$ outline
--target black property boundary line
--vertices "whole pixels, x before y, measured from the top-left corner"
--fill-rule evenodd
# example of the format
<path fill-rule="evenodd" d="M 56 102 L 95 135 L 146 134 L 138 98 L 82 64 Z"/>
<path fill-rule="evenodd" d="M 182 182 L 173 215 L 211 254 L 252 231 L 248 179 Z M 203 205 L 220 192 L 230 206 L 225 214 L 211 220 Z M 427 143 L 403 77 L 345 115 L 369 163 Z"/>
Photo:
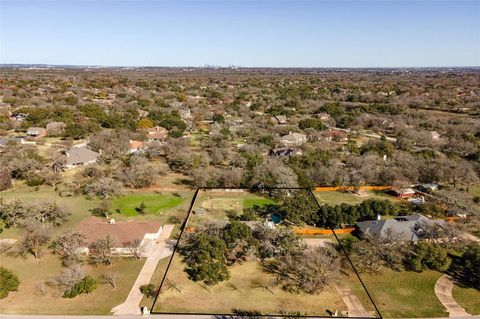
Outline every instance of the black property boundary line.
<path fill-rule="evenodd" d="M 313 198 L 319 209 L 321 207 L 310 188 L 296 187 L 277 187 L 255 188 L 229 187 L 201 187 L 197 188 L 191 201 L 187 215 L 181 227 L 181 231 L 173 250 L 155 297 L 151 307 L 151 315 L 170 315 L 193 316 L 210 316 L 218 318 L 221 317 L 249 317 L 250 315 L 230 313 L 223 314 L 219 313 L 169 312 L 155 311 L 154 309 L 163 286 L 166 279 L 174 257 L 181 239 L 190 217 L 198 195 L 199 191 L 211 191 L 216 190 L 220 191 L 233 190 L 240 190 L 252 192 L 282 190 L 302 190 L 307 191 L 312 198 Z M 333 228 L 330 228 L 336 239 L 342 251 L 345 255 L 355 274 L 359 280 L 369 299 L 372 303 L 379 317 L 354 317 L 338 316 L 334 318 L 378 319 L 384 319 L 363 282 L 359 274 L 338 237 Z M 312 315 L 283 315 L 279 314 L 275 315 L 266 314 L 262 314 L 255 317 L 274 318 L 332 318 L 332 316 Z"/>

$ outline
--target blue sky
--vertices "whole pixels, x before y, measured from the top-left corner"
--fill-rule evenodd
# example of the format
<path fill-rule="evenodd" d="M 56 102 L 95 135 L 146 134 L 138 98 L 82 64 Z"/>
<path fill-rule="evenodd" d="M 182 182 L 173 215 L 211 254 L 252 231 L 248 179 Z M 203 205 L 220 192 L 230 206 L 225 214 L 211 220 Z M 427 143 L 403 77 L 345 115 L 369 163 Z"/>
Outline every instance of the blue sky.
<path fill-rule="evenodd" d="M 0 63 L 29 63 L 95 65 L 162 66 L 201 66 L 205 64 L 282 67 L 385 67 L 408 66 L 480 66 L 480 1 L 360 1 L 198 1 L 113 1 L 109 0 L 87 1 L 0 1 Z"/>

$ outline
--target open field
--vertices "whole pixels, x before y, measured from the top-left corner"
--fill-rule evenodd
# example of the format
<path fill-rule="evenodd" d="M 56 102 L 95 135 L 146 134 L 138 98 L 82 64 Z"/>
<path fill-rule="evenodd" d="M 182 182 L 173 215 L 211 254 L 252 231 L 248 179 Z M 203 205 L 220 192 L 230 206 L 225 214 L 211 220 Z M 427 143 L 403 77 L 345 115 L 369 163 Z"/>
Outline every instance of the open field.
<path fill-rule="evenodd" d="M 343 203 L 353 205 L 358 204 L 368 199 L 389 200 L 395 203 L 406 203 L 406 202 L 397 198 L 379 191 L 370 191 L 366 192 L 367 196 L 358 196 L 353 193 L 349 192 L 333 191 L 326 191 L 322 192 L 313 192 L 316 198 L 320 204 L 327 204 L 331 206 L 339 205 Z"/>
<path fill-rule="evenodd" d="M 460 287 L 455 284 L 452 294 L 456 302 L 469 313 L 473 315 L 480 315 L 480 290 L 474 288 L 470 288 Z"/>
<path fill-rule="evenodd" d="M 9 199 L 20 199 L 26 203 L 32 203 L 44 201 L 54 201 L 59 205 L 65 207 L 71 214 L 68 221 L 60 226 L 53 229 L 54 235 L 69 230 L 74 229 L 77 224 L 82 220 L 92 215 L 90 211 L 98 205 L 98 201 L 86 199 L 84 196 L 70 197 L 61 197 L 54 191 L 52 187 L 46 186 L 39 187 L 38 189 L 22 185 L 19 185 L 14 188 L 6 191 L 0 192 L 0 198 Z M 18 229 L 6 229 L 0 234 L 0 238 L 19 238 L 22 232 Z"/>
<path fill-rule="evenodd" d="M 273 201 L 269 199 L 249 192 L 227 193 L 220 193 L 200 192 L 197 198 L 193 210 L 200 208 L 207 210 L 208 214 L 201 216 L 201 220 L 206 222 L 219 221 L 229 221 L 225 211 L 232 210 L 238 213 L 242 212 L 244 208 L 249 208 L 259 204 L 259 206 L 273 203 Z M 191 222 L 195 223 L 197 219 L 193 214 Z"/>
<path fill-rule="evenodd" d="M 391 270 L 385 270 L 380 274 L 361 274 L 362 279 L 384 317 L 389 318 L 393 318 L 404 317 L 408 318 L 423 317 L 444 317 L 448 316 L 442 305 L 435 295 L 434 290 L 435 283 L 442 274 L 434 271 L 425 271 L 421 273 L 411 272 L 395 272 Z M 368 304 L 364 294 L 358 293 L 363 290 L 360 286 L 355 284 L 351 287 L 355 294 L 359 297 L 363 304 Z"/>
<path fill-rule="evenodd" d="M 185 201 L 185 198 L 168 193 L 142 192 L 135 192 L 137 193 L 132 193 L 119 197 L 113 199 L 112 204 L 112 211 L 131 217 L 140 215 L 137 208 L 143 203 L 145 206 L 144 215 L 154 215 L 161 216 L 167 211 L 172 209 L 178 206 Z"/>
<path fill-rule="evenodd" d="M 102 284 L 92 293 L 88 295 L 81 295 L 71 299 L 56 296 L 57 292 L 54 288 L 49 287 L 46 296 L 36 294 L 35 289 L 36 285 L 57 274 L 62 270 L 61 262 L 57 256 L 47 253 L 45 256 L 37 260 L 30 256 L 25 258 L 2 255 L 0 265 L 11 269 L 19 278 L 20 282 L 19 291 L 10 293 L 8 297 L 2 300 L 2 313 L 17 314 L 36 314 L 55 315 L 76 314 L 80 315 L 99 314 L 110 314 L 110 310 L 115 306 L 123 302 L 130 290 L 145 260 L 130 258 L 115 258 L 112 266 L 95 266 L 85 265 L 84 267 L 87 273 L 97 279 L 103 274 L 109 272 L 118 273 L 119 277 L 116 289 L 107 284 Z"/>
<path fill-rule="evenodd" d="M 258 282 L 266 280 L 269 276 L 262 271 L 259 264 L 255 262 L 248 262 L 231 268 L 231 279 L 214 286 L 206 286 L 201 283 L 196 283 L 188 279 L 183 267 L 180 256 L 176 255 L 173 261 L 167 277 L 170 281 L 174 282 L 181 292 L 179 292 L 173 288 L 165 288 L 161 294 L 154 309 L 156 311 L 173 312 L 231 313 L 233 309 L 248 310 L 255 310 L 270 314 L 279 314 L 283 312 L 299 311 L 303 313 L 322 315 L 328 315 L 327 311 L 346 310 L 345 305 L 334 289 L 322 293 L 318 295 L 298 294 L 293 294 L 285 292 L 279 288 L 271 288 L 272 292 L 258 286 Z"/>

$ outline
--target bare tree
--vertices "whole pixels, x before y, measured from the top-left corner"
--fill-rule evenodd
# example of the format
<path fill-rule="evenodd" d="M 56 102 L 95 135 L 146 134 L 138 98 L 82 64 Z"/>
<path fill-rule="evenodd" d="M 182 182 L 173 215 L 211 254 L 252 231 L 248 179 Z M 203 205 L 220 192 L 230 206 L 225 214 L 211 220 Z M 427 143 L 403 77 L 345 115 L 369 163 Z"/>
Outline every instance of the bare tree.
<path fill-rule="evenodd" d="M 75 265 L 64 270 L 55 276 L 48 279 L 47 282 L 48 285 L 55 287 L 60 290 L 61 295 L 67 291 L 71 290 L 74 285 L 79 281 L 85 277 L 85 272 L 79 265 Z"/>
<path fill-rule="evenodd" d="M 52 244 L 53 252 L 62 256 L 64 265 L 70 265 L 73 263 L 78 261 L 79 255 L 79 249 L 86 245 L 86 239 L 84 235 L 78 232 L 70 231 L 58 236 Z"/>
<path fill-rule="evenodd" d="M 101 282 L 104 283 L 109 284 L 114 288 L 118 287 L 117 286 L 118 279 L 120 278 L 120 274 L 117 272 L 108 272 L 104 274 L 102 274 L 101 278 Z"/>
<path fill-rule="evenodd" d="M 50 238 L 50 228 L 46 226 L 35 223 L 30 223 L 26 228 L 26 230 L 22 239 L 20 248 L 22 252 L 29 253 L 33 254 L 35 258 L 41 257 L 42 249 L 45 244 L 47 244 Z"/>
<path fill-rule="evenodd" d="M 92 264 L 104 264 L 108 265 L 112 264 L 113 257 L 112 250 L 114 244 L 112 239 L 108 236 L 103 239 L 100 239 L 90 244 L 89 249 L 89 259 Z"/>
<path fill-rule="evenodd" d="M 267 271 L 275 275 L 277 281 L 286 291 L 295 292 L 305 292 L 311 294 L 316 294 L 320 293 L 332 285 L 335 281 L 339 273 L 339 261 L 338 254 L 332 249 L 321 247 L 316 247 L 299 253 L 280 256 L 272 260 L 268 260 L 264 261 L 264 266 Z"/>
<path fill-rule="evenodd" d="M 145 247 L 141 245 L 142 243 L 142 241 L 138 239 L 135 239 L 135 240 L 127 242 L 124 243 L 125 246 L 129 251 L 135 258 L 140 259 L 145 250 L 144 248 Z"/>

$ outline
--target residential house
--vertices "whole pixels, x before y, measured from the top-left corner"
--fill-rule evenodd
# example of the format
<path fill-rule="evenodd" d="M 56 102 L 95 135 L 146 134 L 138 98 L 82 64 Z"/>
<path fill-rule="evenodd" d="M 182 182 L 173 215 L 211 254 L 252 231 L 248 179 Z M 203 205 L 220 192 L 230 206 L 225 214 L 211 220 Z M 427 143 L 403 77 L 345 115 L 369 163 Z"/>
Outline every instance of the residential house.
<path fill-rule="evenodd" d="M 146 146 L 144 142 L 136 140 L 130 140 L 129 143 L 129 149 L 128 153 L 131 154 L 138 154 L 144 152 L 146 148 Z"/>
<path fill-rule="evenodd" d="M 416 186 L 417 189 L 423 192 L 432 192 L 437 190 L 439 186 L 437 183 L 426 183 L 422 184 Z"/>
<path fill-rule="evenodd" d="M 340 142 L 344 142 L 348 141 L 348 136 L 346 132 L 338 130 L 332 129 L 328 129 L 328 130 L 321 133 L 322 136 L 328 141 Z"/>
<path fill-rule="evenodd" d="M 412 188 L 403 188 L 401 189 L 393 189 L 392 191 L 395 196 L 399 198 L 407 198 L 414 197 L 416 193 Z"/>
<path fill-rule="evenodd" d="M 401 241 L 411 241 L 416 242 L 420 239 L 423 225 L 431 225 L 435 224 L 439 225 L 443 225 L 446 223 L 442 220 L 432 220 L 420 214 L 416 215 L 404 216 L 398 216 L 392 219 L 376 220 L 357 222 L 356 227 L 360 234 L 382 239 L 393 239 Z"/>
<path fill-rule="evenodd" d="M 152 243 L 159 238 L 162 228 L 162 224 L 158 221 L 132 221 L 134 220 L 117 222 L 113 219 L 108 222 L 104 221 L 100 218 L 91 216 L 79 223 L 75 230 L 85 236 L 87 246 L 80 248 L 84 253 L 88 254 L 88 246 L 92 243 L 98 240 L 104 239 L 108 236 L 113 242 L 113 248 L 110 250 L 117 255 L 132 255 L 132 251 L 129 247 L 129 243 L 139 242 L 140 251 L 144 250 Z"/>
<path fill-rule="evenodd" d="M 37 127 L 29 127 L 26 132 L 27 138 L 28 139 L 32 140 L 36 140 L 44 137 L 47 135 L 47 131 L 45 128 Z"/>
<path fill-rule="evenodd" d="M 156 141 L 158 142 L 162 142 L 166 140 L 168 133 L 167 129 L 164 128 L 159 126 L 156 126 L 156 127 L 145 129 L 145 130 L 147 133 L 147 140 L 150 142 Z"/>
<path fill-rule="evenodd" d="M 66 156 L 66 160 L 65 167 L 67 168 L 71 168 L 76 166 L 80 166 L 92 164 L 96 162 L 101 154 L 92 150 L 84 143 L 72 146 L 69 150 L 65 152 Z"/>
<path fill-rule="evenodd" d="M 280 140 L 282 144 L 286 147 L 300 146 L 301 145 L 307 142 L 307 136 L 303 134 L 294 132 L 291 132 L 287 135 L 282 136 Z"/>

